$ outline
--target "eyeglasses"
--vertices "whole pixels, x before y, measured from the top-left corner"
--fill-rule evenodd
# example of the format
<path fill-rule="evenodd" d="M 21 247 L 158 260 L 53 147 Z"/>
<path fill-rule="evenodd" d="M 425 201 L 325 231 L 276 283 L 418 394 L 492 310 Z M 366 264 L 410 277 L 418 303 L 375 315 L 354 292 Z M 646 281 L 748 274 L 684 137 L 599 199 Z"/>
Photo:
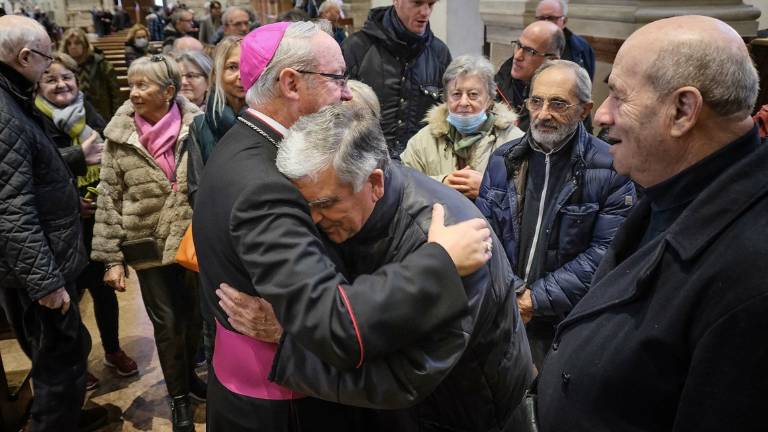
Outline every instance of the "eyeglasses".
<path fill-rule="evenodd" d="M 539 21 L 549 21 L 554 23 L 555 22 L 565 17 L 563 16 L 553 16 L 545 15 L 543 16 L 535 16 L 535 19 Z"/>
<path fill-rule="evenodd" d="M 28 49 L 32 52 L 40 56 L 45 58 L 47 60 L 48 64 L 51 64 L 53 62 L 54 58 L 49 55 L 43 53 L 35 49 L 31 48 L 26 48 Z"/>
<path fill-rule="evenodd" d="M 554 53 L 543 53 L 533 48 L 526 46 L 522 44 L 519 41 L 516 40 L 512 41 L 514 53 L 519 49 L 523 50 L 523 52 L 531 56 L 553 57 L 557 55 Z"/>
<path fill-rule="evenodd" d="M 569 109 L 574 106 L 579 105 L 579 103 L 569 104 L 565 101 L 559 100 L 552 100 L 546 101 L 539 97 L 534 96 L 525 100 L 526 106 L 530 112 L 535 112 L 539 111 L 544 108 L 545 102 L 550 113 L 563 114 Z"/>
<path fill-rule="evenodd" d="M 190 73 L 187 73 L 181 74 L 181 77 L 190 80 L 200 79 L 206 77 L 206 75 L 202 73 L 188 72 Z"/>
<path fill-rule="evenodd" d="M 304 74 L 309 74 L 322 76 L 338 82 L 342 87 L 347 85 L 347 83 L 350 77 L 347 73 L 343 74 L 343 75 L 327 73 L 318 72 L 302 70 L 297 70 L 295 71 Z"/>

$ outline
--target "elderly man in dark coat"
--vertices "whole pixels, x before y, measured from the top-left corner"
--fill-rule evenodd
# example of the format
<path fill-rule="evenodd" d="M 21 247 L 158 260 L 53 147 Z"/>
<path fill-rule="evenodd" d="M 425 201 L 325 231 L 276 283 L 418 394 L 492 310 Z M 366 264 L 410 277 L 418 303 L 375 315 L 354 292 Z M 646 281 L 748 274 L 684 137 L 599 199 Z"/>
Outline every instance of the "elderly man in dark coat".
<path fill-rule="evenodd" d="M 619 50 L 609 82 L 610 94 L 595 115 L 601 126 L 608 127 L 616 169 L 646 188 L 646 195 L 620 229 L 595 276 L 591 290 L 560 325 L 539 379 L 539 423 L 541 431 L 764 431 L 768 389 L 768 345 L 764 340 L 768 322 L 768 187 L 768 147 L 761 143 L 751 115 L 758 89 L 758 76 L 739 33 L 723 22 L 709 17 L 685 16 L 656 21 L 635 32 Z M 713 65 L 711 52 L 718 52 L 718 63 Z"/>
<path fill-rule="evenodd" d="M 352 97 L 343 74 L 346 68 L 337 42 L 312 22 L 275 23 L 258 28 L 243 39 L 241 51 L 241 78 L 249 108 L 217 145 L 206 166 L 197 195 L 193 223 L 203 294 L 218 323 L 209 386 L 207 423 L 210 430 L 296 430 L 300 423 L 319 423 L 305 414 L 312 410 L 313 400 L 266 380 L 273 362 L 280 362 L 282 344 L 299 343 L 325 361 L 340 368 L 355 368 L 369 358 L 398 348 L 387 343 L 395 335 L 405 335 L 404 340 L 429 333 L 464 312 L 467 299 L 459 276 L 471 273 L 488 259 L 484 248 L 490 233 L 481 218 L 455 227 L 437 227 L 429 239 L 438 242 L 426 244 L 402 262 L 349 282 L 337 270 L 326 253 L 303 196 L 275 167 L 277 148 L 288 128 L 302 116 Z M 215 290 L 225 281 L 252 295 L 259 295 L 271 303 L 286 332 L 279 345 L 259 342 L 237 333 L 219 304 Z M 414 310 L 399 310 L 402 304 L 420 305 Z M 424 317 L 426 307 L 432 308 L 432 313 Z M 313 412 L 324 415 L 324 408 Z"/>
<path fill-rule="evenodd" d="M 0 38 L 3 42 L 0 52 L 0 248 L 3 252 L 0 261 L 0 304 L 14 330 L 20 345 L 32 361 L 33 399 L 29 431 L 76 431 L 84 398 L 87 355 L 91 346 L 90 337 L 82 323 L 77 305 L 76 278 L 87 262 L 80 226 L 79 197 L 72 175 L 53 142 L 44 133 L 41 120 L 33 115 L 33 86 L 50 64 L 51 42 L 43 27 L 29 18 L 17 16 L 0 17 Z"/>
<path fill-rule="evenodd" d="M 283 342 L 279 359 L 273 369 L 273 380 L 303 393 L 340 403 L 379 410 L 348 410 L 359 423 L 352 429 L 413 431 L 430 430 L 487 432 L 518 429 L 522 424 L 512 416 L 534 374 L 524 328 L 510 282 L 513 273 L 501 251 L 483 267 L 462 280 L 468 299 L 464 313 L 433 332 L 421 337 L 410 334 L 392 334 L 381 342 L 393 347 L 390 353 L 369 355 L 358 368 L 344 369 L 328 364 L 298 344 Z M 477 208 L 458 193 L 409 168 L 390 162 L 385 140 L 375 118 L 350 103 L 329 107 L 300 120 L 282 143 L 277 158 L 278 169 L 295 183 L 309 204 L 313 220 L 336 246 L 350 279 L 405 260 L 426 243 L 434 203 L 443 203 L 450 220 L 460 221 L 479 216 Z M 412 302 L 398 305 L 399 313 L 431 314 L 432 310 Z M 239 320 L 243 310 L 228 305 L 227 309 Z M 240 296 L 226 301 L 231 305 L 247 303 Z M 246 333 L 258 336 L 258 332 L 243 328 Z M 502 245 L 494 238 L 497 251 Z"/>

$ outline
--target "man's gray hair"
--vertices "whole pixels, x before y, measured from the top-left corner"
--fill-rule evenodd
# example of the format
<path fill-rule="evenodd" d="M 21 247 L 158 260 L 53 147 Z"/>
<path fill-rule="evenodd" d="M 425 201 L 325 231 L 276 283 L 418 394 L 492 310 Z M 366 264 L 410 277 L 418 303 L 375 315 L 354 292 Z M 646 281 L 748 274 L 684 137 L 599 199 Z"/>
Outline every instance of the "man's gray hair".
<path fill-rule="evenodd" d="M 739 50 L 726 48 L 717 50 L 717 61 L 712 60 L 713 48 L 709 41 L 691 39 L 668 44 L 661 48 L 645 73 L 650 84 L 660 98 L 670 94 L 682 87 L 689 86 L 697 88 L 701 94 L 705 103 L 718 115 L 725 117 L 737 114 L 751 114 L 757 99 L 759 87 L 759 78 L 758 73 L 750 57 Z"/>
<path fill-rule="evenodd" d="M 554 33 L 550 42 L 550 52 L 554 53 L 558 55 L 558 57 L 562 57 L 565 48 L 566 42 L 564 32 L 558 28 Z"/>
<path fill-rule="evenodd" d="M 591 93 L 592 89 L 592 83 L 587 71 L 579 65 L 571 61 L 565 60 L 550 60 L 543 63 L 535 72 L 531 79 L 530 88 L 533 89 L 537 77 L 546 70 L 552 68 L 559 68 L 571 70 L 574 74 L 576 78 L 575 86 L 573 90 L 577 98 L 581 103 L 585 103 L 591 101 L 592 97 Z"/>
<path fill-rule="evenodd" d="M 339 12 L 342 12 L 342 8 L 336 3 L 332 1 L 326 0 L 319 7 L 317 12 L 318 14 L 319 15 L 331 8 L 335 8 L 339 10 Z"/>
<path fill-rule="evenodd" d="M 322 31 L 314 22 L 294 22 L 287 27 L 283 37 L 272 59 L 263 71 L 261 75 L 246 93 L 246 103 L 251 107 L 266 103 L 276 98 L 278 94 L 278 80 L 280 72 L 287 67 L 299 70 L 309 70 L 314 67 L 315 59 L 310 39 Z"/>
<path fill-rule="evenodd" d="M 182 18 L 186 13 L 192 14 L 194 16 L 193 12 L 190 10 L 182 8 L 180 8 L 173 12 L 171 16 L 171 22 L 174 27 Z"/>
<path fill-rule="evenodd" d="M 561 12 L 563 17 L 567 17 L 568 15 L 568 5 L 567 1 L 563 0 L 543 0 L 539 2 L 539 4 L 543 3 L 545 1 L 552 1 L 558 3 L 560 7 L 562 12 Z"/>
<path fill-rule="evenodd" d="M 237 6 L 229 6 L 224 12 L 222 15 L 221 20 L 224 25 L 228 25 L 229 23 L 229 19 L 234 12 L 239 11 L 243 12 L 249 16 L 249 22 L 250 20 L 250 14 L 248 10 L 243 7 Z"/>
<path fill-rule="evenodd" d="M 464 55 L 453 59 L 448 66 L 443 76 L 443 88 L 447 90 L 448 84 L 460 77 L 473 76 L 479 77 L 484 83 L 488 96 L 491 100 L 495 97 L 496 91 L 495 72 L 493 66 L 487 58 L 481 55 Z"/>
<path fill-rule="evenodd" d="M 0 61 L 11 63 L 18 54 L 21 49 L 25 47 L 34 46 L 47 38 L 47 34 L 43 26 L 33 19 L 29 18 L 24 21 L 26 25 L 0 25 Z M 10 17 L 5 20 L 19 20 L 19 17 Z"/>
<path fill-rule="evenodd" d="M 290 130 L 280 145 L 275 165 L 288 179 L 295 180 L 308 178 L 313 180 L 325 170 L 332 167 L 340 181 L 351 186 L 355 192 L 360 190 L 372 172 L 377 168 L 386 171 L 390 163 L 388 148 L 378 120 L 365 110 L 359 110 L 353 105 L 343 103 L 325 107 L 314 114 L 302 117 Z"/>

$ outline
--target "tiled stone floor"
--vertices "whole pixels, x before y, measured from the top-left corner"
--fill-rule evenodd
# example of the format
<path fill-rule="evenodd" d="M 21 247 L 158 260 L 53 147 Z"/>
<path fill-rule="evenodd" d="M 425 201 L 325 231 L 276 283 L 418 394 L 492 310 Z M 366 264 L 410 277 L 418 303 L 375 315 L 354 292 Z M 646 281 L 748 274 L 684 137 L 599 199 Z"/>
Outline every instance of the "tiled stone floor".
<path fill-rule="evenodd" d="M 89 294 L 85 293 L 80 304 L 81 314 L 93 340 L 93 346 L 89 359 L 89 370 L 100 379 L 100 386 L 86 395 L 86 407 L 94 403 L 104 407 L 110 412 L 110 423 L 99 432 L 136 431 L 171 431 L 170 414 L 166 399 L 167 394 L 154 343 L 152 327 L 145 311 L 135 275 L 131 275 L 126 293 L 117 293 L 120 309 L 120 338 L 121 348 L 138 363 L 139 376 L 123 378 L 102 364 L 103 352 Z M 5 367 L 11 377 L 22 376 L 21 371 L 29 369 L 30 363 L 14 340 L 0 341 L 0 349 Z M 195 404 L 196 431 L 200 432 L 205 431 L 205 404 Z"/>

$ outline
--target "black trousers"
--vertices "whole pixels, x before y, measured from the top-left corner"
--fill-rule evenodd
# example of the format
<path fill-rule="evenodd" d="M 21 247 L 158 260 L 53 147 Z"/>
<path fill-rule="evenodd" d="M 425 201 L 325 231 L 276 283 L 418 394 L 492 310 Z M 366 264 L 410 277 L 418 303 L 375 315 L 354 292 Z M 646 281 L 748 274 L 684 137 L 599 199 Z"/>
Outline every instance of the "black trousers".
<path fill-rule="evenodd" d="M 176 264 L 137 271 L 142 295 L 146 310 L 154 329 L 155 341 L 161 366 L 169 395 L 173 397 L 187 395 L 190 389 L 190 382 L 194 374 L 195 355 L 201 333 L 202 322 L 199 306 L 199 287 L 197 281 L 197 275 Z"/>
<path fill-rule="evenodd" d="M 81 293 L 84 289 L 88 289 L 92 298 L 95 317 L 103 348 L 105 353 L 114 353 L 120 350 L 118 331 L 119 313 L 118 300 L 114 289 L 103 283 L 104 269 L 104 264 L 100 262 L 90 261 L 77 280 L 77 286 Z M 83 236 L 87 252 L 90 257 L 94 223 L 94 218 L 82 219 Z"/>
<path fill-rule="evenodd" d="M 70 283 L 66 288 L 71 298 L 71 305 L 67 313 L 62 315 L 60 310 L 52 310 L 42 306 L 28 298 L 21 288 L 0 288 L 0 304 L 15 332 L 20 346 L 32 362 L 31 374 L 34 397 L 30 411 L 31 421 L 29 431 L 76 431 L 81 408 L 85 398 L 85 379 L 87 359 L 91 346 L 90 336 L 82 323 L 77 305 L 78 295 L 75 283 Z"/>
<path fill-rule="evenodd" d="M 355 426 L 357 418 L 353 413 L 355 408 L 341 405 L 313 398 L 307 398 L 291 400 L 271 400 L 259 399 L 232 393 L 221 384 L 211 367 L 208 373 L 208 386 L 206 412 L 206 431 L 211 432 L 326 432 L 332 430 L 336 432 L 349 432 L 367 430 L 365 427 L 359 428 Z"/>
<path fill-rule="evenodd" d="M 526 331 L 531 351 L 533 361 L 538 371 L 541 371 L 545 357 L 549 350 L 554 339 L 557 323 L 555 320 L 546 318 L 540 319 L 534 317 L 526 326 Z"/>

